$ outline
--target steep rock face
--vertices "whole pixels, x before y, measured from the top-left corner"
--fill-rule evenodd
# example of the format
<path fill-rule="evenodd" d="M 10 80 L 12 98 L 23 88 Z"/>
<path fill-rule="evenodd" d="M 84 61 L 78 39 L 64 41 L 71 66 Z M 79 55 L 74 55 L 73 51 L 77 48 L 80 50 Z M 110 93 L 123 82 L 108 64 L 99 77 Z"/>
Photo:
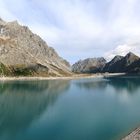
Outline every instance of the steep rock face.
<path fill-rule="evenodd" d="M 106 61 L 103 57 L 99 58 L 90 58 L 83 60 L 81 60 L 72 65 L 72 71 L 76 73 L 93 73 L 100 72 L 103 66 L 105 65 Z"/>
<path fill-rule="evenodd" d="M 136 66 L 137 67 L 138 62 L 140 58 L 134 54 L 130 52 L 131 53 L 128 53 L 125 57 L 119 56 L 114 57 L 111 61 L 106 64 L 102 71 L 103 72 L 117 73 L 124 72 L 129 72 L 133 71 L 133 68 L 134 70 Z"/>
<path fill-rule="evenodd" d="M 120 56 L 118 55 L 114 57 L 110 62 L 106 63 L 107 64 L 103 67 L 102 72 L 116 72 L 119 70 L 117 69 L 121 69 L 116 65 L 122 58 L 123 60 L 123 56 Z"/>
<path fill-rule="evenodd" d="M 19 25 L 17 21 L 11 22 L 6 22 L 1 19 L 0 20 L 0 62 L 11 70 L 12 72 L 13 73 L 21 75 L 43 75 L 47 76 L 51 75 L 56 76 L 68 75 L 71 74 L 70 70 L 70 66 L 68 62 L 59 56 L 52 47 L 48 47 L 48 46 L 45 41 L 44 41 L 37 35 L 32 33 L 27 27 Z"/>
<path fill-rule="evenodd" d="M 128 73 L 139 73 L 140 75 L 140 59 L 134 62 L 129 66 L 126 68 L 128 69 Z"/>

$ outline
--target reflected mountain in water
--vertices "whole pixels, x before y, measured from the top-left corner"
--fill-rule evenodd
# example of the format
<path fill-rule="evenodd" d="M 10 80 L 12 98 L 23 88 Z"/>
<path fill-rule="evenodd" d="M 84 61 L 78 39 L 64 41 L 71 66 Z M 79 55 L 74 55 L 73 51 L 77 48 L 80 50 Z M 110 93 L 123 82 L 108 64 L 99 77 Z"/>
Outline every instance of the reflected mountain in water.
<path fill-rule="evenodd" d="M 120 91 L 125 90 L 127 90 L 128 93 L 133 93 L 139 89 L 140 87 L 140 77 L 134 77 L 130 76 L 129 78 L 129 76 L 125 77 L 126 76 L 122 77 L 118 76 L 119 77 L 113 77 L 103 78 L 105 79 L 99 78 L 98 80 L 94 79 L 96 80 L 91 79 L 93 80 L 86 79 L 88 80 L 76 81 L 75 80 L 75 85 L 79 88 L 84 88 L 89 90 L 98 89 L 104 89 L 108 87 L 106 86 L 110 86 L 114 89 L 120 93 L 123 93 Z"/>
<path fill-rule="evenodd" d="M 130 76 L 131 77 L 127 76 L 126 77 L 124 76 L 122 77 L 107 78 L 105 79 L 108 79 L 108 84 L 114 88 L 115 88 L 116 91 L 118 91 L 118 93 L 121 93 L 122 90 L 126 90 L 128 93 L 132 93 L 132 94 L 136 92 L 140 87 L 140 77 Z"/>
<path fill-rule="evenodd" d="M 68 81 L 59 81 L 55 80 L 57 81 L 33 81 L 27 82 L 21 81 L 0 83 L 0 132 L 0 136 L 7 133 L 12 135 L 14 136 L 17 131 L 22 131 L 30 125 L 34 120 L 39 118 L 47 108 L 48 106 L 53 105 L 59 96 L 67 90 L 68 90 L 70 85 Z"/>
<path fill-rule="evenodd" d="M 108 80 L 104 80 L 101 78 L 102 79 L 98 78 L 100 79 L 87 79 L 83 80 L 79 81 L 81 80 L 77 81 L 74 81 L 74 84 L 79 88 L 84 88 L 88 90 L 96 89 L 101 88 L 99 89 L 104 89 L 106 86 L 106 81 Z"/>

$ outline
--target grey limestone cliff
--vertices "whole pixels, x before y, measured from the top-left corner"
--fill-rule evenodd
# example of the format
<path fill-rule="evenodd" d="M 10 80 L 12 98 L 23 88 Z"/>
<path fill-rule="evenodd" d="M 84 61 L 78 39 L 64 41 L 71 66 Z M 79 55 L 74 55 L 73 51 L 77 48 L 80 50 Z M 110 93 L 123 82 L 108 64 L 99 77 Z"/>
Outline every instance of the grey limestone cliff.
<path fill-rule="evenodd" d="M 44 41 L 37 35 L 31 32 L 31 31 L 28 27 L 19 25 L 17 21 L 10 22 L 6 22 L 1 19 L 0 20 L 0 63 L 4 65 L 10 72 L 8 73 L 15 75 L 33 75 L 56 76 L 69 75 L 71 74 L 70 67 L 69 63 L 65 60 L 59 56 L 53 48 L 48 46 L 45 41 Z"/>
<path fill-rule="evenodd" d="M 81 60 L 72 65 L 72 71 L 76 73 L 93 73 L 100 72 L 103 66 L 105 65 L 106 61 L 103 57 L 99 58 L 88 58 L 84 60 Z"/>

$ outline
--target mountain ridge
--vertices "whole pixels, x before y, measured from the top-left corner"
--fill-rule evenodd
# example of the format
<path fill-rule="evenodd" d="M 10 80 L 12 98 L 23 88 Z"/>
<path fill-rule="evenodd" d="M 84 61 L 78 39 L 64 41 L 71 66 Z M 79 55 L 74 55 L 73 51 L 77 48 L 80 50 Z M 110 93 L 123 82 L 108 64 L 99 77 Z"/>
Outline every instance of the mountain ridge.
<path fill-rule="evenodd" d="M 80 72 L 85 73 L 99 72 L 104 65 L 105 65 L 106 61 L 103 57 L 98 57 L 100 58 L 88 58 L 83 60 L 79 60 L 79 61 L 72 65 L 72 71 L 78 73 L 82 73 Z"/>
<path fill-rule="evenodd" d="M 124 56 L 123 58 L 121 55 L 117 61 L 114 61 L 115 57 L 109 62 L 106 64 L 102 71 L 103 72 L 118 73 L 124 72 L 128 73 L 130 72 L 132 68 L 131 67 L 132 64 L 140 59 L 138 56 L 131 52 L 130 52 Z"/>
<path fill-rule="evenodd" d="M 90 66 L 88 63 L 87 64 L 85 60 L 89 60 L 87 59 L 81 60 L 75 63 L 72 67 L 72 71 L 78 73 L 107 73 L 105 72 L 112 73 L 140 73 L 140 57 L 139 57 L 133 53 L 131 52 L 129 52 L 130 53 L 126 54 L 126 56 L 122 57 L 124 56 L 116 55 L 111 61 L 107 62 L 103 57 L 104 61 L 105 62 L 101 65 L 98 64 L 94 62 L 90 63 Z M 87 70 L 85 71 L 84 72 L 81 68 L 85 67 L 83 68 L 87 67 Z M 93 64 L 95 69 L 93 70 L 90 68 Z M 99 61 L 97 60 L 101 58 L 99 58 L 96 60 L 93 58 L 92 58 L 94 61 Z"/>
<path fill-rule="evenodd" d="M 17 21 L 7 22 L 3 20 L 0 17 L 0 75 L 7 76 L 70 76 L 75 73 L 107 73 L 105 72 L 114 73 L 123 73 L 121 72 L 130 73 L 140 73 L 140 57 L 131 52 L 130 52 L 125 56 L 124 57 L 119 55 L 115 56 L 111 61 L 107 62 L 104 57 L 93 58 L 89 58 L 82 60 L 80 60 L 74 64 L 70 67 L 70 66 L 69 62 L 58 55 L 58 54 L 53 47 L 48 46 L 46 42 L 37 35 L 33 33 L 32 32 L 27 26 L 21 26 Z"/>
<path fill-rule="evenodd" d="M 27 26 L 23 26 L 19 25 L 17 21 L 10 22 L 6 22 L 1 19 L 0 20 L 0 63 L 4 65 L 6 69 L 10 69 L 11 74 L 16 75 L 17 72 L 20 75 L 25 74 L 34 75 L 55 76 L 71 75 L 70 66 L 69 62 L 68 62 L 58 55 L 54 48 L 48 46 L 46 42 L 43 40 L 37 35 L 33 33 L 32 32 Z M 30 71 L 27 74 L 26 71 Z"/>

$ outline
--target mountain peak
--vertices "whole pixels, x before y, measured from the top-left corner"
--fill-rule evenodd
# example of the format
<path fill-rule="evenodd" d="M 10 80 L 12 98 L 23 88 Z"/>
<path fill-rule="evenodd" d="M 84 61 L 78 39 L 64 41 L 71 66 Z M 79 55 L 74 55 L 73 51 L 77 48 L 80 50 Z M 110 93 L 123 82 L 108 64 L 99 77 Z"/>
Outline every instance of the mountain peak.
<path fill-rule="evenodd" d="M 7 22 L 6 22 L 1 19 L 0 20 L 0 39 L 1 37 L 0 44 L 0 49 L 1 47 L 0 54 L 0 63 L 7 67 L 7 66 L 10 67 L 11 74 L 16 75 L 16 74 L 23 75 L 44 75 L 48 76 L 51 75 L 55 76 L 70 75 L 71 73 L 69 66 L 67 61 L 60 57 L 54 49 L 48 46 L 46 42 L 43 40 L 37 35 L 33 33 L 30 29 L 25 26 L 21 26 L 17 21 Z"/>
<path fill-rule="evenodd" d="M 103 66 L 105 65 L 106 61 L 103 57 L 100 57 L 96 58 L 88 58 L 83 60 L 79 60 L 79 61 L 72 65 L 72 71 L 78 73 L 94 73 L 95 71 L 95 73 L 100 71 Z"/>
<path fill-rule="evenodd" d="M 125 56 L 136 56 L 134 53 L 130 52 Z"/>
<path fill-rule="evenodd" d="M 118 60 L 117 61 L 123 58 L 124 57 L 120 55 L 116 55 L 112 60 L 114 61 Z"/>
<path fill-rule="evenodd" d="M 128 59 L 139 59 L 139 57 L 133 53 L 132 52 L 128 52 L 130 53 L 126 54 L 125 58 Z"/>

